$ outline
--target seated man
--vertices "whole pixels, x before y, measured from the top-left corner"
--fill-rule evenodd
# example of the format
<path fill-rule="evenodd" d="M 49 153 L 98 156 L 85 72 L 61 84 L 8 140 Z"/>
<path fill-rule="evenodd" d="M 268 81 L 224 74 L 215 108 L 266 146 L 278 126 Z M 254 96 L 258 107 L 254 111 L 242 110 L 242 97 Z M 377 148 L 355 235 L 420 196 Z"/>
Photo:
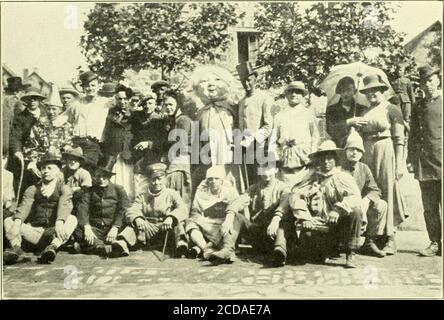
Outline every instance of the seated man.
<path fill-rule="evenodd" d="M 73 207 L 72 202 L 72 192 L 70 188 L 64 185 L 63 181 L 59 179 L 60 175 L 60 168 L 61 164 L 60 159 L 56 154 L 48 153 L 39 161 L 38 166 L 42 176 L 42 181 L 26 189 L 22 201 L 12 217 L 5 219 L 4 224 L 5 235 L 12 247 L 4 251 L 4 260 L 6 264 L 12 264 L 17 262 L 22 252 L 22 238 L 33 245 L 38 248 L 47 246 L 42 252 L 39 258 L 40 262 L 45 263 L 50 263 L 54 261 L 59 247 L 67 241 L 73 232 L 77 225 L 77 219 L 71 213 Z"/>
<path fill-rule="evenodd" d="M 232 186 L 223 185 L 226 178 L 225 171 L 223 166 L 213 166 L 208 169 L 206 173 L 206 179 L 198 186 L 192 206 L 190 218 L 186 221 L 186 230 L 195 246 L 190 249 L 189 258 L 196 258 L 202 253 L 204 259 L 210 260 L 213 264 L 226 263 L 230 263 L 234 261 L 235 253 L 235 245 L 243 220 L 236 211 L 227 212 L 227 207 L 239 197 L 237 190 Z"/>
<path fill-rule="evenodd" d="M 154 246 L 164 243 L 164 239 L 170 235 L 174 236 L 175 246 L 175 252 L 176 256 L 181 256 L 186 254 L 187 249 L 187 241 L 183 225 L 183 221 L 188 218 L 189 210 L 177 191 L 165 187 L 167 165 L 160 163 L 148 165 L 147 174 L 149 181 L 149 186 L 147 191 L 137 196 L 133 205 L 128 208 L 126 212 L 126 218 L 128 225 L 117 237 L 118 240 L 113 243 L 113 254 L 129 255 L 128 245 L 132 247 L 138 244 L 145 246 L 150 245 Z"/>
<path fill-rule="evenodd" d="M 386 256 L 385 252 L 379 249 L 376 243 L 377 238 L 385 235 L 385 229 L 387 214 L 387 202 L 381 199 L 381 191 L 377 185 L 370 169 L 366 164 L 360 162 L 364 152 L 363 140 L 357 132 L 353 131 L 349 136 L 345 145 L 346 161 L 343 168 L 352 174 L 361 192 L 361 195 L 363 199 L 362 204 L 363 219 L 369 220 L 367 226 L 365 233 L 365 242 L 360 252 L 363 254 L 381 257 Z"/>
<path fill-rule="evenodd" d="M 92 187 L 84 190 L 77 208 L 77 213 L 79 224 L 74 233 L 74 238 L 77 243 L 74 247 L 78 253 L 82 248 L 85 253 L 106 256 L 113 256 L 111 244 L 116 240 L 117 235 L 123 224 L 126 209 L 129 207 L 129 199 L 123 187 L 110 182 L 111 177 L 115 174 L 112 171 L 113 162 L 104 164 L 103 160 L 95 169 L 94 178 L 94 183 Z"/>
<path fill-rule="evenodd" d="M 287 185 L 276 178 L 277 169 L 274 167 L 268 167 L 266 163 L 258 168 L 258 183 L 250 186 L 248 190 L 236 200 L 228 206 L 227 213 L 239 213 L 248 206 L 252 217 L 250 222 L 245 219 L 245 224 L 246 238 L 256 252 L 266 254 L 273 253 L 273 258 L 271 262 L 275 266 L 283 266 L 287 257 L 287 241 L 284 234 L 290 235 L 292 232 L 284 232 L 284 226 L 279 215 L 274 216 L 275 211 L 279 205 L 281 198 L 289 191 Z M 285 224 L 285 226 L 289 226 L 294 228 L 294 220 L 292 224 Z"/>
<path fill-rule="evenodd" d="M 305 180 L 292 187 L 292 192 L 289 197 L 284 197 L 279 210 L 288 214 L 289 207 L 296 219 L 297 224 L 301 229 L 300 242 L 302 253 L 313 254 L 324 262 L 328 259 L 341 241 L 346 245 L 346 268 L 355 268 L 355 252 L 358 248 L 361 229 L 361 219 L 362 215 L 361 208 L 362 201 L 359 190 L 352 176 L 338 168 L 338 152 L 343 150 L 337 148 L 333 141 L 327 140 L 320 145 L 317 152 L 310 155 L 315 167 Z"/>
<path fill-rule="evenodd" d="M 65 183 L 67 185 L 72 189 L 73 195 L 73 202 L 75 208 L 76 204 L 80 199 L 82 193 L 81 191 L 91 187 L 92 185 L 92 181 L 91 174 L 86 170 L 82 167 L 85 160 L 81 147 L 67 149 L 66 152 L 62 153 L 62 160 L 65 160 L 65 165 L 62 169 L 63 174 Z"/>

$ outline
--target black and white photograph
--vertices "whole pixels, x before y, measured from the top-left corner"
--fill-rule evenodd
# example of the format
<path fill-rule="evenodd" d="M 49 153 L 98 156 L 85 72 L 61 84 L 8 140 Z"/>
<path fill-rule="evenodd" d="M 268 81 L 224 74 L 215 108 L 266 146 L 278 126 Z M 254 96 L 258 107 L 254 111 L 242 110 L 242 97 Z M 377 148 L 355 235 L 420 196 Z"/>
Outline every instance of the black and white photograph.
<path fill-rule="evenodd" d="M 2 235 L 1 300 L 67 299 L 210 300 L 263 300 L 261 305 L 221 305 L 218 315 L 273 315 L 266 300 L 409 299 L 443 300 L 442 219 L 442 1 L 222 1 L 68 2 L 1 1 Z M 219 310 L 178 305 L 168 314 L 205 317 Z"/>

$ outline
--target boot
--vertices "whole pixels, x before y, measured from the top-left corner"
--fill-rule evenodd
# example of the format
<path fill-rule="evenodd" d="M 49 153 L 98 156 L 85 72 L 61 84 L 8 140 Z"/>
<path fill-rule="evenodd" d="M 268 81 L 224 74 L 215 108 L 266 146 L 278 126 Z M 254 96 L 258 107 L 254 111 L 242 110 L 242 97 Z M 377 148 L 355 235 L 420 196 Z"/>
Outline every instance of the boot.
<path fill-rule="evenodd" d="M 345 268 L 357 268 L 356 259 L 356 254 L 353 252 L 351 252 L 346 254 L 346 261 Z"/>
<path fill-rule="evenodd" d="M 116 240 L 116 241 L 112 243 L 112 251 L 111 256 L 116 258 L 118 257 L 129 256 L 129 250 L 127 244 L 124 240 Z"/>
<path fill-rule="evenodd" d="M 395 255 L 397 251 L 396 247 L 395 240 L 394 236 L 388 236 L 387 241 L 382 251 L 384 251 L 386 255 Z"/>
<path fill-rule="evenodd" d="M 224 246 L 221 250 L 214 252 L 210 255 L 209 260 L 213 265 L 224 264 L 224 263 L 229 264 L 234 262 L 235 260 L 235 255 L 234 250 L 231 249 Z"/>
<path fill-rule="evenodd" d="M 386 255 L 386 253 L 378 248 L 373 238 L 367 237 L 363 245 L 360 250 L 360 253 L 364 255 L 379 257 L 385 257 Z"/>
<path fill-rule="evenodd" d="M 188 247 L 187 242 L 183 241 L 185 240 L 180 240 L 176 248 L 175 253 L 176 257 L 181 258 L 186 256 L 188 252 Z"/>
<path fill-rule="evenodd" d="M 189 259 L 196 259 L 202 252 L 202 251 L 198 246 L 194 246 L 188 251 L 186 257 Z"/>
<path fill-rule="evenodd" d="M 204 260 L 209 260 L 209 259 L 212 254 L 212 253 L 216 251 L 213 247 L 213 243 L 211 242 L 210 241 L 204 249 L 203 248 L 202 256 Z"/>
<path fill-rule="evenodd" d="M 285 265 L 287 254 L 282 248 L 278 247 L 276 247 L 273 251 L 273 256 L 272 265 L 275 267 L 281 267 Z"/>
<path fill-rule="evenodd" d="M 431 242 L 429 246 L 426 248 L 420 251 L 419 250 L 419 255 L 425 257 L 429 257 L 436 256 L 441 254 L 441 244 L 438 242 Z"/>
<path fill-rule="evenodd" d="M 13 247 L 5 249 L 3 255 L 3 260 L 5 265 L 11 265 L 17 263 L 17 262 L 23 253 L 21 247 L 17 246 L 13 246 Z"/>
<path fill-rule="evenodd" d="M 58 247 L 53 244 L 51 244 L 45 248 L 41 254 L 39 259 L 41 264 L 51 264 L 55 259 L 57 252 Z"/>

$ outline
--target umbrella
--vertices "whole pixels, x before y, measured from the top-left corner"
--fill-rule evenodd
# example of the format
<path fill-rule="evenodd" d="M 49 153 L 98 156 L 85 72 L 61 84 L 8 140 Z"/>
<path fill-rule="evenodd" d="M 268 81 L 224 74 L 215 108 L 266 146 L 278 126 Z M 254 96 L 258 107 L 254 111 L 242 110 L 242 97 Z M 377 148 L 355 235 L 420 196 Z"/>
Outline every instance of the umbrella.
<path fill-rule="evenodd" d="M 355 96 L 355 101 L 360 104 L 370 106 L 365 96 L 359 92 L 359 88 L 363 86 L 363 78 L 367 76 L 367 75 L 376 74 L 381 76 L 383 81 L 390 87 L 385 93 L 386 98 L 389 99 L 395 94 L 389 82 L 386 74 L 380 69 L 369 66 L 361 62 L 354 62 L 354 63 L 338 65 L 333 67 L 332 68 L 326 78 L 321 82 L 319 86 L 327 95 L 328 106 L 337 103 L 339 100 L 340 96 L 335 92 L 337 83 L 344 77 L 348 76 L 354 78 L 358 90 Z"/>

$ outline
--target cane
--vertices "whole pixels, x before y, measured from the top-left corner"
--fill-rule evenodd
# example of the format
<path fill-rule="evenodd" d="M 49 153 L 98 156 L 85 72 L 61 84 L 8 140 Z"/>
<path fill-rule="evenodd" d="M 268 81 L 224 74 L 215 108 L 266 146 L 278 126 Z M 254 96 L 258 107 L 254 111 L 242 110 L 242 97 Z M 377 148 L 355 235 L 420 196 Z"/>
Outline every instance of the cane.
<path fill-rule="evenodd" d="M 163 247 L 162 252 L 162 256 L 159 258 L 153 249 L 152 253 L 153 251 L 153 253 L 160 262 L 163 262 L 165 257 L 165 252 L 168 238 L 169 232 L 167 229 L 166 233 Z"/>
<path fill-rule="evenodd" d="M 17 191 L 15 207 L 14 210 L 15 210 L 18 208 L 20 196 L 20 193 L 22 185 L 24 172 L 24 163 L 23 159 L 20 158 L 20 164 L 21 168 L 20 171 L 20 175 L 18 187 Z"/>

